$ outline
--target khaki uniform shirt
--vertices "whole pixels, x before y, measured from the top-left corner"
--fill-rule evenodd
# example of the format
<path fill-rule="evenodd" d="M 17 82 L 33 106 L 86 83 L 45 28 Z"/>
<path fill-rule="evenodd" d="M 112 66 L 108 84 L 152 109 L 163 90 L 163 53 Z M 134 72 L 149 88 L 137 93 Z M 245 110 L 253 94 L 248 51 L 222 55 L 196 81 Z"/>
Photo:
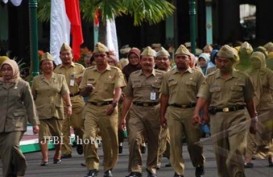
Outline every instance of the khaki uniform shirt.
<path fill-rule="evenodd" d="M 220 70 L 216 70 L 216 71 L 208 75 L 205 82 L 204 81 L 198 93 L 198 97 L 201 97 L 210 100 L 210 105 L 213 106 L 221 108 L 234 105 L 245 105 L 245 101 L 248 100 L 252 99 L 254 95 L 254 89 L 249 77 L 245 74 L 244 73 L 237 70 L 233 70 L 232 74 L 228 79 L 224 79 L 221 77 Z"/>
<path fill-rule="evenodd" d="M 39 119 L 49 119 L 53 117 L 57 118 L 58 119 L 64 119 L 63 101 L 62 96 L 62 95 L 67 94 L 69 94 L 69 90 L 64 75 L 53 73 L 52 77 L 49 81 L 43 76 L 45 75 L 40 75 L 36 76 L 33 80 L 32 88 L 32 92 L 34 97 L 36 106 L 38 113 Z"/>
<path fill-rule="evenodd" d="M 159 92 L 161 84 L 163 77 L 164 71 L 154 69 L 152 73 L 153 74 L 148 77 L 147 77 L 143 74 L 142 70 L 139 70 L 132 73 L 130 75 L 127 87 L 125 88 L 124 92 L 127 97 L 132 97 L 133 99 L 133 103 L 134 101 L 143 102 L 159 102 Z"/>
<path fill-rule="evenodd" d="M 256 71 L 252 71 L 248 72 L 249 75 L 254 87 L 255 93 L 254 99 L 255 101 L 255 106 L 257 107 L 257 111 L 273 109 L 273 100 L 272 96 L 273 90 L 273 73 L 271 69 L 265 68 L 266 69 L 259 70 L 255 72 Z"/>
<path fill-rule="evenodd" d="M 161 93 L 165 95 L 169 95 L 169 104 L 174 104 L 187 105 L 191 103 L 196 103 L 198 91 L 204 81 L 204 75 L 197 69 L 188 68 L 182 75 L 177 69 L 177 68 L 172 69 L 172 70 L 165 74 L 162 84 L 161 89 Z"/>
<path fill-rule="evenodd" d="M 96 66 L 87 68 L 84 73 L 81 84 L 79 85 L 80 89 L 82 89 L 86 88 L 87 84 L 92 84 L 94 87 L 93 91 L 91 92 L 87 101 L 90 102 L 100 102 L 109 101 L 113 100 L 114 94 L 114 89 L 123 87 L 126 85 L 125 82 L 123 75 L 120 69 L 114 66 L 112 66 L 108 65 L 105 71 L 101 73 L 99 72 L 98 71 Z"/>
<path fill-rule="evenodd" d="M 1 102 L 0 107 L 0 133 L 4 132 L 21 131 L 25 131 L 27 126 L 27 122 L 29 122 L 33 125 L 35 125 L 39 124 L 38 118 L 36 112 L 34 101 L 32 96 L 31 91 L 29 84 L 25 81 L 21 79 L 20 78 L 17 82 L 10 85 L 7 85 L 2 82 L 0 82 L 0 98 Z"/>
<path fill-rule="evenodd" d="M 85 69 L 83 65 L 76 63 L 72 63 L 70 67 L 66 67 L 62 65 L 57 66 L 54 71 L 55 73 L 62 74 L 64 75 L 67 82 L 67 84 L 69 88 L 70 94 L 75 94 L 79 92 L 79 86 L 77 82 L 76 83 L 76 79 L 82 77 Z"/>

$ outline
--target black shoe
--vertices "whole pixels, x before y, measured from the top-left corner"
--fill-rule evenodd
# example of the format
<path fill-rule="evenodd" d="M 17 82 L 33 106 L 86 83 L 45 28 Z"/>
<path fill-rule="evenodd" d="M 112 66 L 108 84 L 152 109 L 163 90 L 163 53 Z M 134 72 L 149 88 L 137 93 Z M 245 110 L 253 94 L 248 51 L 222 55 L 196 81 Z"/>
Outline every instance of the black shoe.
<path fill-rule="evenodd" d="M 183 175 L 179 175 L 176 173 L 175 172 L 174 177 L 185 177 Z"/>
<path fill-rule="evenodd" d="M 98 173 L 98 170 L 94 170 L 96 169 L 92 170 L 89 170 L 86 176 L 83 177 L 96 177 Z"/>
<path fill-rule="evenodd" d="M 269 167 L 273 167 L 273 164 L 272 159 L 273 158 L 269 157 L 268 158 Z"/>
<path fill-rule="evenodd" d="M 108 170 L 104 172 L 104 177 L 112 177 L 112 173 L 111 170 Z"/>
<path fill-rule="evenodd" d="M 254 164 L 250 162 L 244 164 L 244 168 L 253 168 L 254 166 Z"/>
<path fill-rule="evenodd" d="M 146 170 L 148 174 L 147 177 L 156 177 L 158 176 L 154 173 L 153 173 L 147 169 Z"/>
<path fill-rule="evenodd" d="M 196 167 L 195 174 L 196 177 L 202 177 L 204 174 L 204 167 L 202 166 L 198 166 L 200 167 Z"/>
<path fill-rule="evenodd" d="M 142 177 L 142 174 L 139 172 L 132 172 L 128 175 L 124 177 Z"/>
<path fill-rule="evenodd" d="M 47 166 L 48 165 L 48 161 L 42 161 L 40 164 L 40 166 Z"/>
<path fill-rule="evenodd" d="M 146 150 L 146 145 L 144 144 L 142 144 L 140 148 L 142 154 L 145 154 Z"/>
<path fill-rule="evenodd" d="M 82 155 L 83 153 L 83 146 L 80 144 L 78 144 L 76 150 L 79 155 Z M 72 156 L 71 155 L 71 157 L 72 157 Z"/>
<path fill-rule="evenodd" d="M 121 142 L 119 145 L 119 153 L 120 155 L 123 151 L 123 144 Z"/>
<path fill-rule="evenodd" d="M 61 163 L 61 159 L 53 159 L 53 164 L 60 164 Z"/>
<path fill-rule="evenodd" d="M 63 159 L 70 158 L 72 158 L 72 155 L 70 154 L 64 154 L 60 157 Z"/>

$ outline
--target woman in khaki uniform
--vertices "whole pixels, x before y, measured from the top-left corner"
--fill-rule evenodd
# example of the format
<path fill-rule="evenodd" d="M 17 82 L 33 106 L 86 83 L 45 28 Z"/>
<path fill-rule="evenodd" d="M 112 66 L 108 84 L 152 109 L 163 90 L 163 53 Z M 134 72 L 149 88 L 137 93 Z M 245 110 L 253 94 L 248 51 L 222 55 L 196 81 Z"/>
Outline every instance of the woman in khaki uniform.
<path fill-rule="evenodd" d="M 266 62 L 265 55 L 261 52 L 257 51 L 252 53 L 250 57 L 251 69 L 247 71 L 251 79 L 254 86 L 255 94 L 254 101 L 257 111 L 260 116 L 260 126 L 258 127 L 259 133 L 255 135 L 248 134 L 248 144 L 246 152 L 245 167 L 248 168 L 252 168 L 253 164 L 251 161 L 254 152 L 256 151 L 256 153 L 268 155 L 268 149 L 264 148 L 264 147 L 272 144 L 272 119 L 269 112 L 273 109 L 273 100 L 272 96 L 273 86 L 273 73 L 270 69 L 266 67 Z M 272 157 L 269 157 L 269 166 L 273 167 Z"/>
<path fill-rule="evenodd" d="M 38 134 L 39 128 L 38 126 L 39 122 L 36 114 L 35 107 L 29 84 L 20 78 L 19 68 L 16 62 L 8 58 L 1 64 L 1 71 L 2 77 L 0 77 L 0 98 L 1 102 L 0 107 L 0 154 L 2 162 L 3 177 L 24 176 L 26 169 L 26 161 L 24 156 L 20 150 L 19 143 L 25 131 L 27 126 L 27 122 L 30 122 L 33 126 L 33 132 Z"/>
<path fill-rule="evenodd" d="M 40 61 L 41 66 L 42 74 L 34 78 L 32 87 L 32 91 L 35 101 L 41 126 L 40 125 L 39 139 L 42 155 L 42 159 L 41 166 L 46 166 L 48 163 L 48 148 L 47 143 L 53 135 L 53 143 L 55 146 L 55 154 L 53 159 L 53 163 L 57 164 L 61 162 L 61 154 L 60 150 L 62 141 L 61 137 L 62 135 L 61 129 L 62 119 L 64 119 L 64 109 L 63 100 L 65 101 L 66 107 L 67 115 L 72 115 L 72 106 L 69 95 L 69 90 L 64 75 L 58 74 L 53 73 L 53 57 L 49 53 L 45 53 L 42 57 L 41 62 Z"/>

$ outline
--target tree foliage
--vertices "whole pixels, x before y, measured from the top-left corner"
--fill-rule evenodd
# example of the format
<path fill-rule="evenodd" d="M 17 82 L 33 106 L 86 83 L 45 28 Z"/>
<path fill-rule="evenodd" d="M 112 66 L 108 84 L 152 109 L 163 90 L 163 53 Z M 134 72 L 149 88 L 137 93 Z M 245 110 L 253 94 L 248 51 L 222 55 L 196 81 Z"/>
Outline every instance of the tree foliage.
<path fill-rule="evenodd" d="M 93 21 L 94 18 L 97 11 L 99 10 L 101 17 L 100 17 L 104 23 L 106 19 L 113 19 L 118 16 L 129 15 L 133 17 L 134 21 L 134 25 L 140 25 L 144 22 L 148 22 L 150 24 L 154 24 L 158 23 L 163 20 L 167 17 L 173 14 L 175 8 L 172 3 L 166 0 L 80 0 L 80 8 L 82 15 L 83 19 L 87 21 Z M 41 22 L 50 21 L 50 0 L 38 0 L 38 18 Z"/>

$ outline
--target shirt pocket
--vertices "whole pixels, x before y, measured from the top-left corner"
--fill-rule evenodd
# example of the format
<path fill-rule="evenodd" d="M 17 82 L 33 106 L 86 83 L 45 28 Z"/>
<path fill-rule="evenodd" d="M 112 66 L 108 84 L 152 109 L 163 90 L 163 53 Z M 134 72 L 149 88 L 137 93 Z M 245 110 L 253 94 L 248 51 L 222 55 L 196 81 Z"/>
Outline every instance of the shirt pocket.
<path fill-rule="evenodd" d="M 168 87 L 171 95 L 172 94 L 173 94 L 177 92 L 178 84 L 178 82 L 174 80 L 169 80 L 168 83 Z"/>
<path fill-rule="evenodd" d="M 187 88 L 192 89 L 190 90 L 194 89 L 195 91 L 197 84 L 195 81 L 189 80 L 191 81 L 186 81 L 185 86 L 186 84 Z"/>
<path fill-rule="evenodd" d="M 231 97 L 234 99 L 242 99 L 243 97 L 243 92 L 245 84 L 240 82 L 238 83 L 236 83 L 230 87 L 231 93 Z"/>
<path fill-rule="evenodd" d="M 26 125 L 26 111 L 24 110 L 17 110 L 13 112 L 13 124 L 16 128 L 20 128 L 20 129 L 25 127 Z"/>
<path fill-rule="evenodd" d="M 210 87 L 209 90 L 211 96 L 211 100 L 220 100 L 221 92 L 222 88 L 219 86 L 212 86 L 214 87 Z"/>

